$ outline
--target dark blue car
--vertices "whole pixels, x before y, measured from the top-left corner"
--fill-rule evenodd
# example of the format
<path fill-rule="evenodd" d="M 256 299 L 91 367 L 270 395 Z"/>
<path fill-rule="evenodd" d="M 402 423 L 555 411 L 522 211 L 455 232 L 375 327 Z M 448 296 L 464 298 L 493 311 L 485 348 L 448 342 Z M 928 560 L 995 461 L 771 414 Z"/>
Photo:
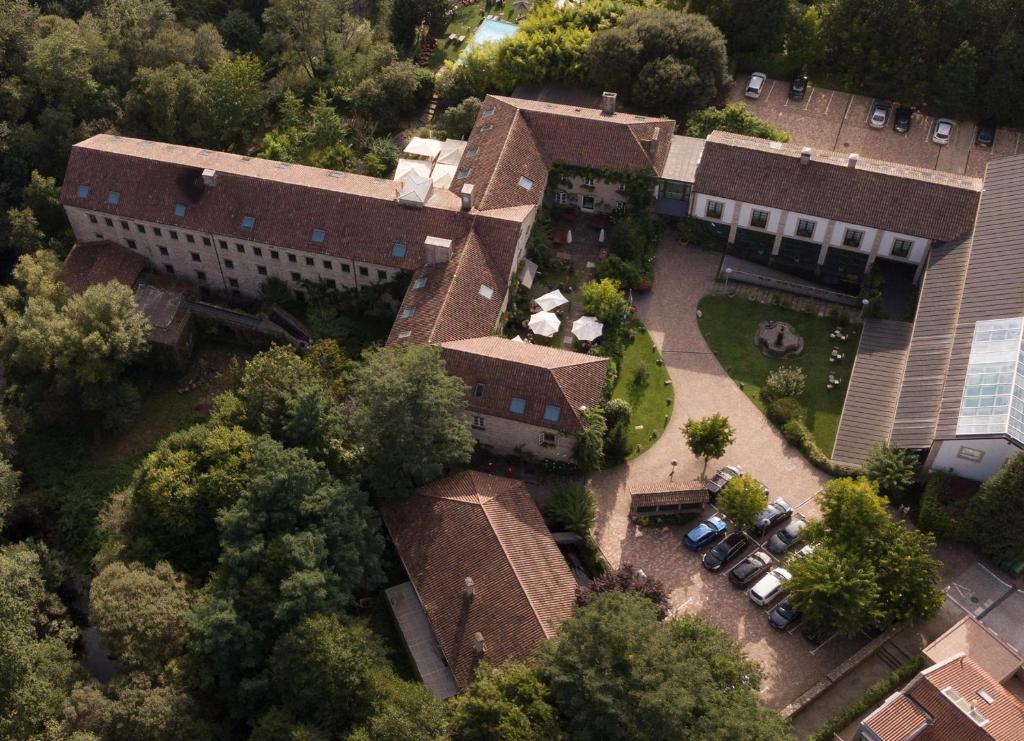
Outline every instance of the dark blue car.
<path fill-rule="evenodd" d="M 713 516 L 695 527 L 686 535 L 683 541 L 685 548 L 696 551 L 720 537 L 727 530 L 727 524 L 723 519 L 717 516 Z"/>

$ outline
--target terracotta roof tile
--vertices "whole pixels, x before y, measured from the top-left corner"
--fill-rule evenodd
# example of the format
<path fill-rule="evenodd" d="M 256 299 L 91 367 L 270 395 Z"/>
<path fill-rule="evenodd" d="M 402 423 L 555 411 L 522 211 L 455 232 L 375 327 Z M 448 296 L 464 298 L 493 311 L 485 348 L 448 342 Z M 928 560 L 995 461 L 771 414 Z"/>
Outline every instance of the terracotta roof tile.
<path fill-rule="evenodd" d="M 629 490 L 633 506 L 652 506 L 664 504 L 689 504 L 706 503 L 710 501 L 710 495 L 706 487 L 706 483 L 698 480 L 677 483 L 653 480 L 630 484 Z"/>
<path fill-rule="evenodd" d="M 571 615 L 575 594 L 575 582 L 532 499 L 520 481 L 469 471 L 432 482 L 407 500 L 385 508 L 382 514 L 397 550 L 420 599 L 442 651 L 460 687 L 464 688 L 471 682 L 479 659 L 474 652 L 474 635 L 481 632 L 486 645 L 485 659 L 497 665 L 509 658 L 523 658 L 554 633 L 560 623 Z M 465 577 L 474 579 L 474 596 L 468 600 L 464 594 Z"/>
<path fill-rule="evenodd" d="M 60 273 L 60 278 L 72 292 L 79 293 L 91 286 L 115 280 L 133 289 L 148 261 L 141 255 L 113 242 L 103 240 L 76 244 L 66 258 Z"/>
<path fill-rule="evenodd" d="M 944 242 L 962 237 L 971 231 L 981 190 L 981 179 L 973 178 L 861 158 L 855 168 L 849 168 L 846 156 L 815 150 L 808 165 L 800 165 L 800 147 L 719 131 L 715 131 L 706 140 L 693 187 L 694 192 L 807 214 Z"/>
<path fill-rule="evenodd" d="M 501 337 L 480 337 L 473 339 L 442 343 L 442 353 L 449 373 L 460 377 L 467 383 L 468 410 L 571 433 L 584 429 L 579 406 L 595 407 L 600 401 L 607 372 L 608 360 L 600 357 L 527 343 L 518 343 Z M 509 409 L 513 398 L 523 399 L 526 403 L 523 414 L 514 414 Z M 559 410 L 556 422 L 544 418 L 548 405 L 557 406 Z M 475 392 L 478 383 L 485 386 L 483 395 L 477 396 Z"/>

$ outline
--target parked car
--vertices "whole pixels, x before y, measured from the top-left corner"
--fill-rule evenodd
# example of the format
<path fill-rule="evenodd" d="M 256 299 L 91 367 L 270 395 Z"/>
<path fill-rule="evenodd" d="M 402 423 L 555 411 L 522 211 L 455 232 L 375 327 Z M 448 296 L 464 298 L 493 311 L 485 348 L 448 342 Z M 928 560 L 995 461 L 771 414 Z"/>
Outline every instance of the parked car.
<path fill-rule="evenodd" d="M 805 96 L 807 87 L 808 80 L 807 76 L 802 73 L 798 73 L 794 78 L 791 83 L 789 94 L 790 99 L 797 101 L 803 100 Z"/>
<path fill-rule="evenodd" d="M 807 521 L 798 519 L 791 522 L 784 528 L 773 535 L 769 541 L 768 546 L 769 550 L 775 554 L 780 554 L 784 553 L 800 541 L 801 537 L 800 533 L 807 525 Z"/>
<path fill-rule="evenodd" d="M 747 538 L 742 532 L 734 531 L 703 555 L 702 562 L 703 566 L 711 571 L 717 571 L 736 557 L 746 548 Z"/>
<path fill-rule="evenodd" d="M 756 99 L 760 97 L 764 86 L 767 81 L 767 76 L 761 72 L 754 72 L 750 77 L 744 93 L 746 97 Z"/>
<path fill-rule="evenodd" d="M 763 607 L 770 603 L 783 592 L 787 583 L 791 580 L 792 576 L 790 572 L 783 568 L 776 568 L 761 578 L 749 592 L 750 599 L 756 604 Z"/>
<path fill-rule="evenodd" d="M 729 574 L 730 581 L 737 586 L 744 586 L 752 581 L 766 571 L 769 567 L 771 563 L 771 559 L 769 555 L 762 551 L 757 551 L 749 556 L 738 564 Z"/>
<path fill-rule="evenodd" d="M 954 121 L 944 118 L 940 118 L 936 120 L 932 136 L 932 141 L 940 145 L 949 144 L 954 126 Z"/>
<path fill-rule="evenodd" d="M 779 630 L 784 630 L 788 628 L 800 618 L 799 614 L 792 605 L 789 599 L 784 599 L 769 613 L 768 618 L 769 624 L 773 627 Z"/>
<path fill-rule="evenodd" d="M 875 101 L 872 107 L 869 119 L 869 125 L 874 128 L 883 128 L 887 125 L 889 113 L 891 109 L 891 105 L 885 102 Z"/>
<path fill-rule="evenodd" d="M 725 485 L 731 479 L 743 474 L 743 467 L 730 465 L 719 470 L 707 483 L 706 488 L 712 495 L 716 495 Z"/>
<path fill-rule="evenodd" d="M 757 516 L 753 529 L 753 533 L 757 536 L 762 536 L 775 525 L 781 522 L 789 520 L 792 516 L 793 510 L 791 506 L 782 498 L 778 498 Z"/>
<path fill-rule="evenodd" d="M 683 543 L 686 548 L 695 551 L 700 549 L 717 539 L 727 530 L 727 524 L 721 517 L 713 516 L 699 524 L 688 532 L 684 538 Z"/>
<path fill-rule="evenodd" d="M 898 133 L 907 133 L 911 127 L 913 112 L 911 108 L 905 106 L 901 106 L 896 109 L 894 116 L 893 129 Z"/>
<path fill-rule="evenodd" d="M 977 129 L 975 141 L 976 145 L 983 147 L 991 147 L 994 143 L 996 129 L 995 124 L 989 121 L 979 123 Z"/>

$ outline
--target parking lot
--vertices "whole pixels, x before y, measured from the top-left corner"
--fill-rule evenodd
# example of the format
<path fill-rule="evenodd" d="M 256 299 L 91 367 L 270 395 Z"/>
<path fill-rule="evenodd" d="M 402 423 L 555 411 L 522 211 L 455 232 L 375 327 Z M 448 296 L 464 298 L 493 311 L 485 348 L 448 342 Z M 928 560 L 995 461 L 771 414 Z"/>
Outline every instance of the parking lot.
<path fill-rule="evenodd" d="M 862 156 L 919 167 L 981 177 L 990 158 L 1024 152 L 1021 131 L 999 127 L 992 148 L 978 147 L 974 143 L 977 126 L 973 121 L 956 122 L 950 142 L 944 146 L 931 142 L 935 118 L 915 110 L 909 131 L 900 135 L 891 128 L 895 103 L 886 126 L 880 129 L 870 128 L 868 121 L 874 100 L 867 97 L 808 85 L 803 101 L 789 100 L 789 81 L 769 79 L 759 99 L 745 98 L 744 93 L 748 77 L 744 75 L 735 80 L 730 96 L 730 101 L 743 101 L 761 118 L 788 132 L 792 143 L 846 154 L 856 152 Z"/>
<path fill-rule="evenodd" d="M 1015 588 L 1002 576 L 994 572 L 982 563 L 974 563 L 962 571 L 950 581 L 946 598 L 964 612 L 972 615 L 1017 651 L 1024 650 L 1024 592 Z"/>
<path fill-rule="evenodd" d="M 767 543 L 772 535 L 788 523 L 781 523 L 756 540 L 748 535 L 748 544 L 744 551 L 718 572 L 710 572 L 701 565 L 701 557 L 713 544 L 696 553 L 683 548 L 682 540 L 688 530 L 698 523 L 699 519 L 684 524 L 643 528 L 634 525 L 631 535 L 623 545 L 622 561 L 644 569 L 647 574 L 663 581 L 669 591 L 674 612 L 700 614 L 741 642 L 747 654 L 761 665 L 764 676 L 762 697 L 771 706 L 781 708 L 808 690 L 868 641 L 867 636 L 854 641 L 834 636 L 817 645 L 802 635 L 800 622 L 783 632 L 768 624 L 768 613 L 781 601 L 781 597 L 762 608 L 752 602 L 746 593 L 764 574 L 755 578 L 744 588 L 732 586 L 728 572 L 754 552 L 765 551 L 772 559 L 771 569 L 784 565 L 790 554 L 776 557 L 767 550 Z M 794 518 L 816 516 L 820 513 L 813 497 L 801 502 L 789 501 L 794 507 Z M 717 513 L 713 507 L 707 507 L 700 520 Z M 799 550 L 799 544 L 790 551 Z"/>

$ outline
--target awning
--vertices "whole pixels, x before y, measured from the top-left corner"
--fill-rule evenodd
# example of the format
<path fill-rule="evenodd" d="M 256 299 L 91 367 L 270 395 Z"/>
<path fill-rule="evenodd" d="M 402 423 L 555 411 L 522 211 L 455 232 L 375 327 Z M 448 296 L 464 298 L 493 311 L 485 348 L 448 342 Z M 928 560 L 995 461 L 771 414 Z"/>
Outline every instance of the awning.
<path fill-rule="evenodd" d="M 441 151 L 443 143 L 438 140 L 419 137 L 413 137 L 404 150 L 404 153 L 425 157 L 431 160 L 435 159 Z"/>
<path fill-rule="evenodd" d="M 462 157 L 467 144 L 465 140 L 450 139 L 446 139 L 443 144 L 437 157 L 437 163 L 440 164 L 458 165 Z"/>
<path fill-rule="evenodd" d="M 450 185 L 455 176 L 457 169 L 456 164 L 445 164 L 438 162 L 431 172 L 430 176 L 434 183 L 435 187 L 445 189 Z"/>
<path fill-rule="evenodd" d="M 535 303 L 546 312 L 550 312 L 553 309 L 568 303 L 568 299 L 557 289 L 535 299 Z"/>
<path fill-rule="evenodd" d="M 396 181 L 401 181 L 411 174 L 423 178 L 429 178 L 431 174 L 431 164 L 422 160 L 400 159 L 399 158 L 393 179 Z"/>
<path fill-rule="evenodd" d="M 529 328 L 536 334 L 546 337 L 553 336 L 558 330 L 560 326 L 560 320 L 555 314 L 545 311 L 536 313 L 532 316 L 529 322 Z"/>
<path fill-rule="evenodd" d="M 518 274 L 518 278 L 521 284 L 528 289 L 532 287 L 538 269 L 538 265 L 526 257 Z"/>

